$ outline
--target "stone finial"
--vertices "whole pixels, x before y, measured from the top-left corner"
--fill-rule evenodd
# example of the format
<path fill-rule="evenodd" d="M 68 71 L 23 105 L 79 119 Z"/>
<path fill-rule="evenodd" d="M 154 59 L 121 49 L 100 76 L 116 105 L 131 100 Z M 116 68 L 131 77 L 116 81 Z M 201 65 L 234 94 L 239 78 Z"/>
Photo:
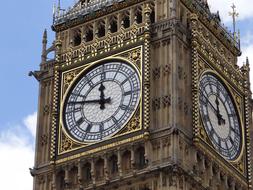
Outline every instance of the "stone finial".
<path fill-rule="evenodd" d="M 150 4 L 146 4 L 144 9 L 145 17 L 145 22 L 149 24 L 150 24 L 150 15 L 152 11 L 151 7 L 150 9 Z"/>
<path fill-rule="evenodd" d="M 246 59 L 246 66 L 249 67 L 249 60 L 247 56 Z"/>
<path fill-rule="evenodd" d="M 47 29 L 45 29 L 43 35 L 43 39 L 42 43 L 45 44 L 43 43 L 47 43 Z"/>
<path fill-rule="evenodd" d="M 42 47 L 42 56 L 41 60 L 42 58 L 42 63 L 45 63 L 47 58 L 46 59 L 47 54 L 46 56 L 47 46 L 47 30 L 45 29 L 43 34 Z"/>

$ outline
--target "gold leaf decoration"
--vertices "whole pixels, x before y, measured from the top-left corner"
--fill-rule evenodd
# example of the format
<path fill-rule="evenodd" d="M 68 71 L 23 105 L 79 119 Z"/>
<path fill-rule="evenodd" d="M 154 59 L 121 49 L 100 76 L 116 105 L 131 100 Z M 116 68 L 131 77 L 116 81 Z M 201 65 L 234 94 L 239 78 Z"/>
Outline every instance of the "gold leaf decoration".
<path fill-rule="evenodd" d="M 127 125 L 127 128 L 129 132 L 132 131 L 134 131 L 140 128 L 140 119 L 139 118 L 135 116 L 136 117 L 133 117 Z"/>
<path fill-rule="evenodd" d="M 80 73 L 81 69 L 76 69 L 78 70 L 71 71 L 65 74 L 64 73 L 63 80 L 64 81 L 63 88 L 63 94 L 65 93 L 67 89 L 73 81 L 78 74 Z"/>
<path fill-rule="evenodd" d="M 64 152 L 65 152 L 72 149 L 73 144 L 72 140 L 71 140 L 68 138 L 67 138 L 63 140 L 61 147 L 61 151 Z"/>

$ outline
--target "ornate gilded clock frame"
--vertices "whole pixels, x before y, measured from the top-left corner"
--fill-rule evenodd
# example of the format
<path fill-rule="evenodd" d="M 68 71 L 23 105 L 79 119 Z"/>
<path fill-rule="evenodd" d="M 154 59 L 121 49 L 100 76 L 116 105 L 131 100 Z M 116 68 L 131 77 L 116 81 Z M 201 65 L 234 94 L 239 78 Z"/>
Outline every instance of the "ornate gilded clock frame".
<path fill-rule="evenodd" d="M 244 111 L 243 100 L 242 102 L 243 97 L 226 81 L 223 77 L 210 66 L 210 64 L 201 58 L 202 60 L 199 61 L 199 64 L 202 64 L 202 70 L 200 70 L 199 77 L 199 81 L 201 77 L 206 74 L 211 74 L 217 77 L 221 82 L 227 90 L 230 95 L 230 97 L 235 107 L 236 114 L 238 115 L 241 132 L 241 139 L 240 152 L 236 158 L 236 159 L 228 161 L 231 162 L 229 163 L 235 164 L 241 161 L 243 155 L 245 150 L 241 147 L 244 147 L 245 145 L 245 139 L 243 134 L 245 134 L 244 128 L 243 127 Z M 214 149 L 209 137 L 205 129 L 204 128 L 201 117 L 199 118 L 200 130 L 200 135 L 204 142 L 209 142 L 206 144 L 210 147 L 208 148 Z M 224 157 L 218 152 L 216 150 L 214 154 L 219 154 L 220 157 Z M 207 66 L 203 66 L 204 63 Z"/>
<path fill-rule="evenodd" d="M 83 143 L 76 140 L 71 137 L 68 133 L 63 125 L 63 105 L 65 101 L 67 95 L 71 87 L 75 82 L 76 79 L 84 72 L 91 67 L 102 62 L 108 62 L 112 60 L 116 60 L 125 62 L 134 67 L 138 74 L 140 79 L 142 78 L 143 68 L 142 53 L 143 51 L 141 46 L 113 55 L 109 57 L 92 62 L 73 69 L 62 72 L 61 94 L 60 116 L 59 128 L 58 137 L 58 155 L 59 155 L 87 146 L 109 140 L 107 139 L 94 143 Z M 140 96 L 141 96 L 139 104 L 136 110 L 130 117 L 127 122 L 127 125 L 125 126 L 118 132 L 109 139 L 117 138 L 117 137 L 138 131 L 142 129 L 142 83 L 141 85 Z M 135 61 L 130 63 L 129 59 L 123 57 L 124 54 L 129 54 L 129 55 L 133 54 Z"/>
<path fill-rule="evenodd" d="M 196 14 L 191 14 L 192 54 L 192 92 L 193 110 L 192 114 L 193 122 L 193 136 L 194 144 L 198 147 L 210 157 L 217 161 L 220 166 L 230 172 L 231 175 L 237 173 L 236 177 L 245 185 L 251 186 L 251 173 L 250 160 L 249 137 L 249 101 L 250 95 L 249 87 L 247 82 L 249 74 L 249 69 L 246 65 L 240 70 L 236 64 L 236 60 L 232 57 L 237 57 L 241 53 L 235 49 L 231 48 L 234 44 L 229 45 L 223 42 L 224 39 L 220 39 L 220 36 L 216 37 L 213 34 L 217 33 L 219 29 L 210 23 L 206 23 Z M 240 118 L 242 131 L 242 147 L 246 144 L 246 149 L 243 148 L 240 154 L 236 160 L 230 161 L 226 160 L 214 150 L 211 143 L 208 139 L 203 127 L 201 123 L 201 119 L 199 109 L 199 82 L 201 75 L 206 72 L 212 72 L 220 78 L 229 90 L 233 99 Z M 247 184 L 247 179 L 248 177 L 249 184 Z"/>
<path fill-rule="evenodd" d="M 122 28 L 115 34 L 108 33 L 104 39 L 105 44 L 109 44 L 101 48 L 98 49 L 99 38 L 94 40 L 93 44 L 89 45 L 92 51 L 88 52 L 86 50 L 90 48 L 82 44 L 78 50 L 70 48 L 63 54 L 61 51 L 61 40 L 57 39 L 55 43 L 56 49 L 56 63 L 54 67 L 54 78 L 52 123 L 51 136 L 51 146 L 50 157 L 52 163 L 60 163 L 71 160 L 94 153 L 112 148 L 126 143 L 133 142 L 149 137 L 149 134 L 147 130 L 150 124 L 150 23 L 149 16 L 151 11 L 149 2 L 145 6 L 145 16 L 143 25 L 134 23 L 127 31 L 123 28 Z M 141 67 L 141 71 L 142 94 L 140 108 L 140 128 L 126 133 L 126 139 L 120 135 L 107 141 L 103 141 L 100 143 L 88 145 L 84 144 L 78 144 L 78 147 L 73 148 L 71 143 L 77 143 L 71 139 L 66 140 L 66 144 L 67 150 L 63 151 L 59 151 L 59 149 L 63 144 L 60 139 L 60 135 L 62 131 L 60 127 L 60 103 L 62 100 L 62 96 L 61 92 L 64 87 L 64 80 L 69 80 L 69 85 L 75 76 L 89 65 L 97 63 L 96 59 L 103 60 L 107 59 L 106 57 L 123 59 L 130 63 L 134 64 L 135 60 L 140 60 Z M 120 39 L 117 44 L 110 45 L 113 35 Z M 68 154 L 71 150 L 75 153 L 69 157 Z M 70 77 L 69 73 L 74 73 L 74 77 Z M 79 150 L 86 150 L 80 152 Z"/>

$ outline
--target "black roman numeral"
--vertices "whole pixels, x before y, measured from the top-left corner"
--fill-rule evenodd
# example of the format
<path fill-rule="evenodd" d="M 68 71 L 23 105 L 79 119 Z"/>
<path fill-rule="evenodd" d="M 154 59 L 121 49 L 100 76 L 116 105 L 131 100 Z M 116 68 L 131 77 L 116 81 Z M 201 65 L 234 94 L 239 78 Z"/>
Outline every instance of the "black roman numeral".
<path fill-rule="evenodd" d="M 82 117 L 76 121 L 77 125 L 79 125 L 80 126 L 84 121 L 83 117 Z"/>
<path fill-rule="evenodd" d="M 211 135 L 213 139 L 214 132 L 215 132 L 213 128 L 212 128 L 210 132 L 210 137 Z"/>
<path fill-rule="evenodd" d="M 234 113 L 230 113 L 232 114 L 228 114 L 228 117 L 235 117 L 237 115 Z"/>
<path fill-rule="evenodd" d="M 84 98 L 87 97 L 81 94 L 72 93 L 70 94 L 76 97 L 80 97 Z"/>
<path fill-rule="evenodd" d="M 104 124 L 102 122 L 99 126 L 99 130 L 101 134 L 104 130 Z"/>
<path fill-rule="evenodd" d="M 128 108 L 128 106 L 124 105 L 120 105 L 120 108 L 123 110 L 127 110 Z"/>
<path fill-rule="evenodd" d="M 231 129 L 235 134 L 239 136 L 239 132 L 235 129 L 231 127 Z"/>
<path fill-rule="evenodd" d="M 208 115 L 204 115 L 203 118 L 203 120 L 205 123 L 209 121 L 209 116 Z"/>
<path fill-rule="evenodd" d="M 106 77 L 106 74 L 104 70 L 104 65 L 102 65 L 101 70 L 101 78 L 102 82 Z"/>
<path fill-rule="evenodd" d="M 205 105 L 207 105 L 207 101 L 206 98 L 202 95 L 201 94 L 200 101 L 201 102 Z"/>
<path fill-rule="evenodd" d="M 112 115 L 112 119 L 115 124 L 119 123 L 118 122 L 117 119 L 113 116 Z"/>
<path fill-rule="evenodd" d="M 81 107 L 74 107 L 73 111 L 72 109 L 67 111 L 66 110 L 66 114 L 71 114 L 69 113 L 75 112 L 73 113 L 80 112 L 81 111 Z"/>
<path fill-rule="evenodd" d="M 80 112 L 81 111 L 81 107 L 75 107 L 74 110 L 74 112 Z"/>
<path fill-rule="evenodd" d="M 232 145 L 234 145 L 234 141 L 231 137 L 230 135 L 229 139 Z"/>
<path fill-rule="evenodd" d="M 121 85 L 122 85 L 127 82 L 129 77 L 127 77 L 122 83 L 121 81 Z"/>
<path fill-rule="evenodd" d="M 123 95 L 125 96 L 133 94 L 132 93 L 132 91 L 127 91 L 126 93 L 125 91 Z"/>
<path fill-rule="evenodd" d="M 141 89 L 133 89 L 135 90 L 131 90 L 126 92 L 125 91 L 123 95 L 125 96 L 133 94 L 135 92 L 137 92 Z"/>
<path fill-rule="evenodd" d="M 118 67 L 116 72 L 113 78 L 114 79 L 115 79 L 120 69 L 121 69 L 122 63 L 118 66 Z"/>
<path fill-rule="evenodd" d="M 86 131 L 86 132 L 90 132 L 91 128 L 92 128 L 92 125 L 90 124 L 88 124 Z"/>

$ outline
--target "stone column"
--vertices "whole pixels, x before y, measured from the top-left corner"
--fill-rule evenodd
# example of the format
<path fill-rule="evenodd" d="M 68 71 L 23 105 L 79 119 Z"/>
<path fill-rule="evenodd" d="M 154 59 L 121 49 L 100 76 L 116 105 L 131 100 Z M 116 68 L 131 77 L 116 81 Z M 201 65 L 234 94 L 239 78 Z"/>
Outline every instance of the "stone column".
<path fill-rule="evenodd" d="M 159 151 L 160 155 L 160 157 L 159 155 L 160 159 L 160 162 L 163 162 L 163 143 L 161 138 L 159 143 L 160 145 L 160 153 Z"/>
<path fill-rule="evenodd" d="M 55 171 L 52 175 L 52 188 L 51 186 L 52 190 L 56 190 L 56 173 Z"/>
<path fill-rule="evenodd" d="M 131 166 L 134 170 L 136 166 L 135 156 L 135 152 L 134 149 L 135 151 L 134 146 L 133 144 L 131 147 L 131 151 L 130 149 L 131 153 Z"/>
<path fill-rule="evenodd" d="M 105 181 L 108 182 L 109 182 L 109 175 L 108 160 L 108 156 L 109 155 L 105 154 L 104 159 L 104 169 Z"/>
<path fill-rule="evenodd" d="M 95 166 L 94 159 L 92 159 L 91 162 L 91 173 L 92 181 L 93 187 L 96 183 L 95 172 Z"/>
<path fill-rule="evenodd" d="M 117 151 L 118 163 L 117 161 L 118 168 L 119 176 L 122 177 L 122 167 L 121 160 L 122 156 L 121 158 L 121 151 L 119 147 Z"/>
<path fill-rule="evenodd" d="M 69 166 L 66 166 L 65 169 L 65 179 L 64 177 L 65 187 L 68 189 L 69 188 L 70 180 L 69 176 L 70 178 L 69 173 L 70 175 L 70 170 Z"/>
<path fill-rule="evenodd" d="M 80 159 L 78 162 L 78 179 L 79 189 L 83 189 L 83 175 L 82 170 L 83 164 Z"/>

